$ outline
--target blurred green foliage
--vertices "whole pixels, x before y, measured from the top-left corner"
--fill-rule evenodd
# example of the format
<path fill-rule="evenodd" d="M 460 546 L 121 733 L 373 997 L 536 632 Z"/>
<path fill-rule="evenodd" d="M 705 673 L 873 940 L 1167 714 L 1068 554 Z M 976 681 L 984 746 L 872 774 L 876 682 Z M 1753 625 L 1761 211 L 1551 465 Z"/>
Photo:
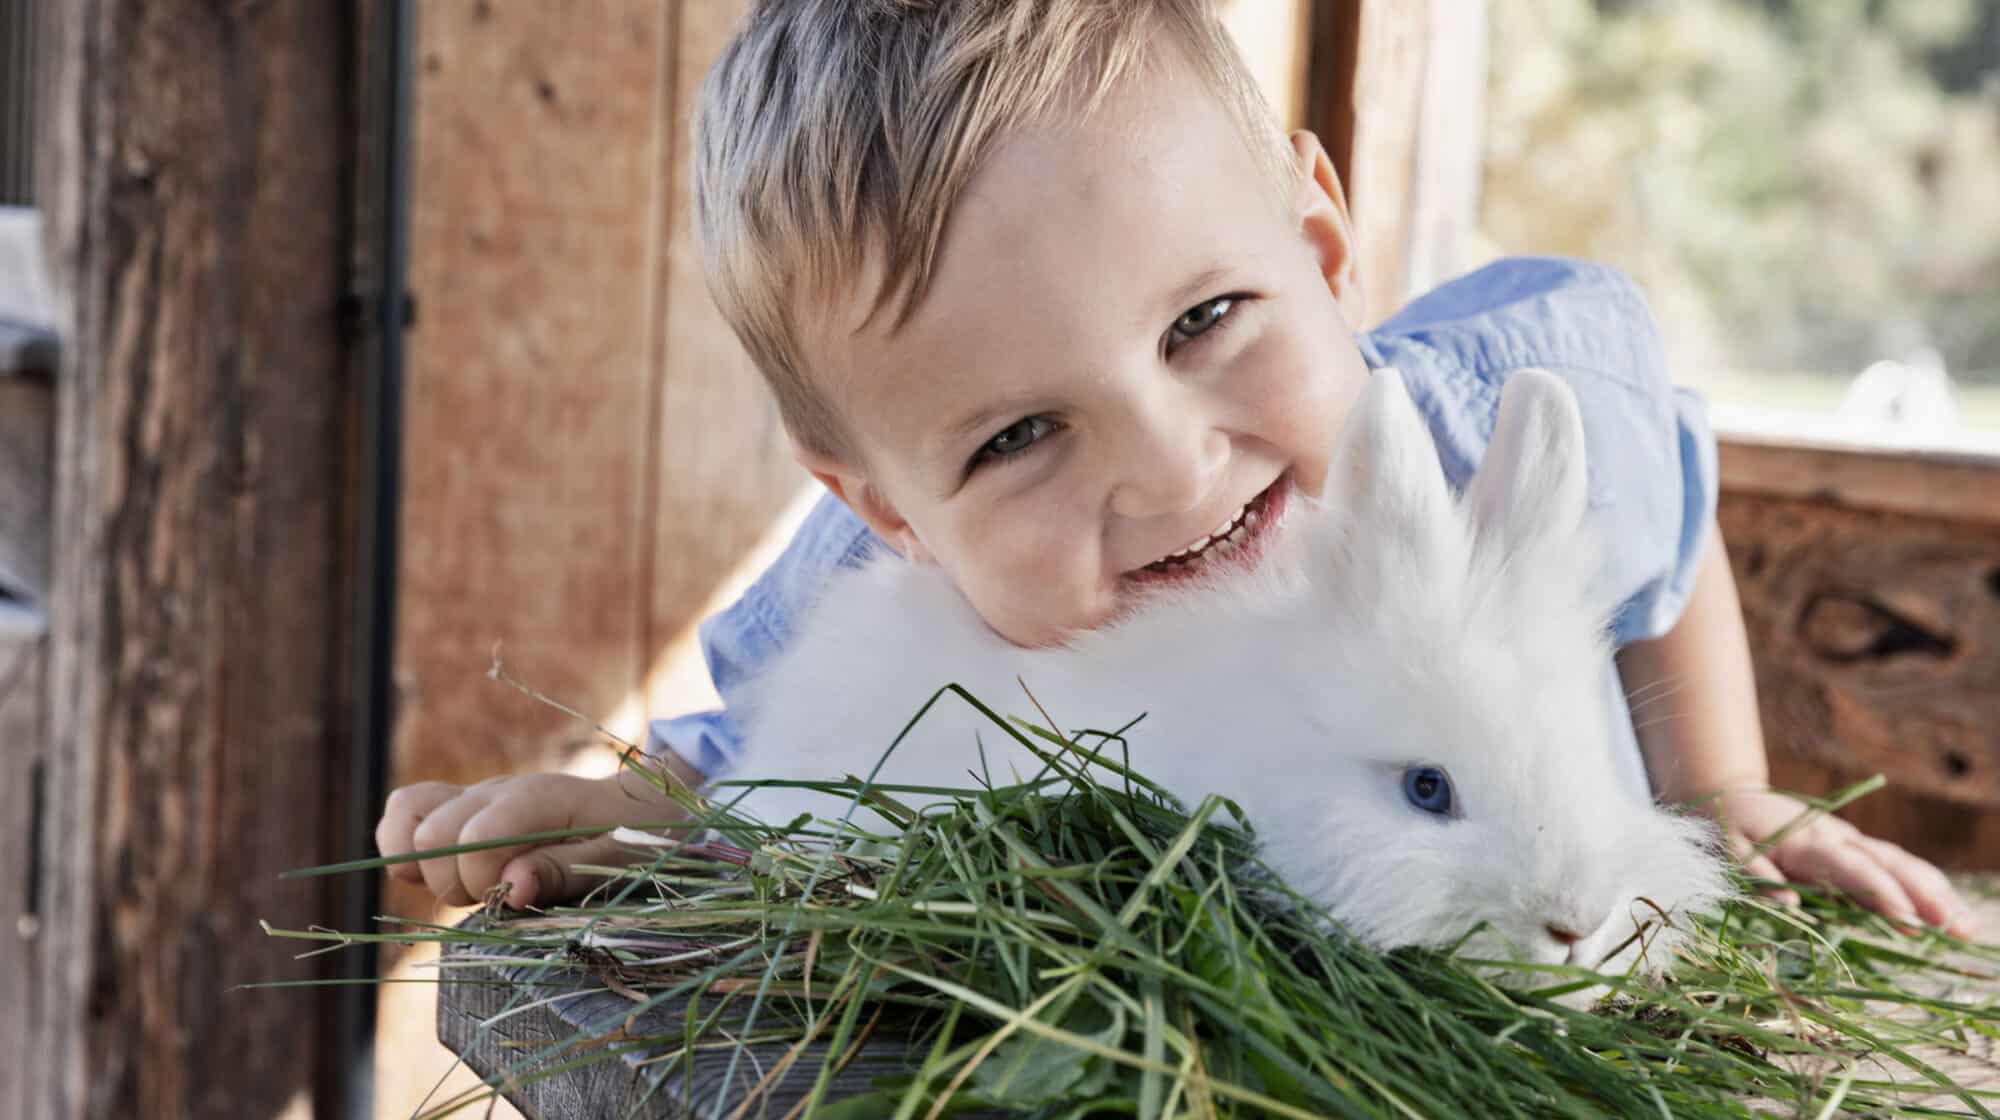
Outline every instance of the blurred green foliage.
<path fill-rule="evenodd" d="M 1697 366 L 1852 373 L 1874 360 L 1933 345 L 1959 381 L 2000 382 L 2000 0 L 1492 0 L 1487 145 L 1482 210 L 1484 232 L 1500 250 L 1588 256 L 1624 267 L 1648 288 L 1684 375 Z"/>

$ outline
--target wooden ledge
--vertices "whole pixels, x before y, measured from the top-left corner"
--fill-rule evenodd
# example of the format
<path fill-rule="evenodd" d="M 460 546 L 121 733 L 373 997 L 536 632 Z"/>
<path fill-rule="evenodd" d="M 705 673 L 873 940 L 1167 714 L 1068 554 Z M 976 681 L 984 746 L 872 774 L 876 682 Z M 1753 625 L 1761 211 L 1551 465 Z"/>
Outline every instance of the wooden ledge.
<path fill-rule="evenodd" d="M 560 1065 L 565 1055 L 556 1045 L 578 1035 L 597 1040 L 624 1028 L 635 1037 L 681 1029 L 687 1021 L 687 1001 L 671 999 L 634 1017 L 635 1002 L 610 990 L 580 956 L 552 966 L 510 947 L 468 941 L 446 944 L 438 1000 L 438 1038 L 482 1078 L 500 1074 L 544 1050 L 557 1049 L 541 1066 Z M 505 1087 L 502 1095 L 531 1120 L 576 1120 L 611 1115 L 642 1120 L 682 1120 L 713 1109 L 732 1055 L 726 1046 L 699 1052 L 687 1061 L 648 1062 L 652 1054 L 636 1052 L 562 1073 Z M 832 1080 L 826 1103 L 869 1086 L 871 1077 L 906 1070 L 907 1041 L 885 1022 L 863 1043 L 854 1059 Z M 1969 1088 L 2000 1089 L 2000 1053 L 1991 1039 L 1979 1040 L 1970 1054 L 1923 1051 L 1918 1055 Z M 821 1042 L 811 1047 L 782 1075 L 765 1103 L 764 1114 L 782 1117 L 808 1096 L 828 1046 Z M 753 1045 L 737 1065 L 734 1088 L 721 1103 L 732 1107 L 790 1047 L 785 1043 Z M 2000 938 L 2000 877 L 1984 876 L 1961 879 L 1988 938 Z M 2000 982 L 1964 980 L 1953 982 L 1951 999 L 2000 999 Z M 1885 1064 L 1881 1076 L 1914 1084 L 1918 1075 Z M 490 969 L 464 962 L 493 959 L 496 953 L 522 962 Z M 662 952 L 686 950 L 696 943 L 662 939 Z M 460 928 L 478 929 L 485 919 L 475 915 Z M 1926 1102 L 1948 1107 L 1955 1098 L 1941 1095 Z M 532 1077 L 532 1068 L 515 1068 L 517 1076 Z M 974 1118 L 995 1114 L 959 1113 Z"/>
<path fill-rule="evenodd" d="M 1885 445 L 1822 436 L 1810 438 L 1782 435 L 1747 436 L 1739 433 L 1723 436 L 1719 446 L 1719 476 L 1723 493 L 1789 498 L 1846 507 L 1965 521 L 2000 523 L 2000 437 L 1984 438 L 1968 437 L 1949 446 Z"/>

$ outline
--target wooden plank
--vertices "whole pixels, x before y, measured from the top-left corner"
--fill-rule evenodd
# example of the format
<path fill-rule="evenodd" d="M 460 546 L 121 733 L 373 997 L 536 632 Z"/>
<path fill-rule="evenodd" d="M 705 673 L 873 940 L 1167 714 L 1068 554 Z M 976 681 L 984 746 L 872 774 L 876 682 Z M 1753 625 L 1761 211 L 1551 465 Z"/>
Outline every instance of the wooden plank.
<path fill-rule="evenodd" d="M 664 8 L 650 1 L 597 6 L 588 19 L 564 5 L 482 2 L 423 5 L 419 33 L 410 279 L 420 313 L 407 350 L 406 463 L 396 666 L 402 694 L 392 779 L 473 781 L 506 771 L 551 768 L 578 731 L 573 720 L 484 679 L 496 642 L 515 673 L 580 710 L 608 719 L 629 699 L 640 677 L 636 657 L 644 615 L 641 525 L 651 433 L 648 370 L 652 307 L 648 279 L 655 270 Z"/>
<path fill-rule="evenodd" d="M 1222 0 L 1217 10 L 1242 55 L 1246 65 L 1271 104 L 1280 124 L 1288 130 L 1304 127 L 1311 40 L 1312 4 L 1307 0 Z"/>
<path fill-rule="evenodd" d="M 1790 440 L 1779 442 L 1736 435 L 1719 441 L 1719 474 L 1722 488 L 1728 492 L 1820 501 L 1840 506 L 2000 524 L 2000 455 L 1913 449 L 1895 451 Z"/>
<path fill-rule="evenodd" d="M 1366 311 L 1360 326 L 1374 325 L 1400 308 L 1407 299 L 1464 269 L 1477 216 L 1483 116 L 1486 28 L 1484 3 L 1455 0 L 1392 3 L 1386 0 L 1328 0 L 1312 16 L 1313 63 L 1307 125 L 1320 134 L 1341 173 L 1354 221 Z"/>
<path fill-rule="evenodd" d="M 1893 789 L 1856 807 L 1890 829 L 1887 837 L 1951 866 L 2000 868 L 2000 835 L 1990 823 L 2000 805 L 2000 741 L 1991 732 L 2000 722 L 2000 522 L 1978 523 L 1853 507 L 1839 503 L 1731 491 L 1723 497 L 1719 519 L 1737 577 L 1755 662 L 1764 730 L 1775 767 L 1774 782 L 1819 791 L 1881 771 Z M 1912 812 L 1907 797 L 1923 798 L 1922 812 Z"/>
<path fill-rule="evenodd" d="M 225 5 L 79 0 L 50 7 L 48 145 L 40 152 L 58 320 L 65 341 L 58 426 L 56 576 L 51 603 L 47 777 L 40 1006 L 26 1051 L 10 1054 L 3 1076 L 24 1081 L 31 1115 L 73 1117 L 305 1116 L 340 1105 L 342 1082 L 321 1072 L 330 1002 L 322 991 L 245 994 L 239 985 L 321 976 L 322 962 L 293 960 L 293 947 L 258 936 L 259 918 L 283 925 L 324 920 L 330 910 L 325 882 L 278 880 L 278 872 L 331 859 L 328 775 L 344 746 L 340 672 L 351 371 L 340 314 L 349 218 L 342 205 L 356 146 L 351 30 L 344 5 Z"/>
<path fill-rule="evenodd" d="M 666 0 L 597 5 L 582 19 L 573 6 L 482 1 L 420 5 L 409 277 L 419 316 L 406 341 L 405 466 L 396 656 L 399 705 L 390 780 L 476 782 L 502 773 L 555 769 L 580 734 L 574 721 L 484 677 L 496 643 L 514 674 L 587 713 L 636 733 L 652 494 L 661 193 L 669 127 L 663 61 L 672 49 Z M 452 1061 L 430 1041 L 430 1005 L 412 1012 L 407 985 L 382 990 L 377 1049 L 377 1103 L 383 1115 L 409 1115 Z M 428 920 L 434 912 L 428 891 L 392 880 L 385 889 L 386 912 Z M 381 963 L 385 975 L 413 964 L 390 951 Z"/>
<path fill-rule="evenodd" d="M 735 1106 L 792 1047 L 784 1042 L 751 1045 L 737 1061 L 727 1047 L 702 1049 L 684 1063 L 648 1061 L 668 1047 L 660 1043 L 632 1047 L 621 1060 L 605 1061 L 559 1076 L 528 1082 L 524 1078 L 576 1055 L 560 1043 L 608 1037 L 666 1040 L 684 1032 L 689 1000 L 675 998 L 636 1014 L 634 1002 L 610 990 L 586 966 L 544 965 L 551 950 L 458 942 L 447 947 L 448 974 L 467 979 L 440 989 L 437 1029 L 440 1040 L 483 1077 L 513 1078 L 504 1099 L 533 1120 L 577 1120 L 584 1117 L 617 1116 L 640 1120 L 689 1120 Z M 873 1033 L 829 1082 L 828 1102 L 868 1089 L 874 1078 L 908 1072 L 907 1042 L 892 1028 Z M 761 1115 L 783 1116 L 809 1096 L 831 1045 L 816 1040 L 774 1084 Z M 533 963 L 492 968 L 450 962 L 491 959 L 495 953 Z M 697 942 L 660 938 L 656 956 L 698 949 Z M 953 1114 L 973 1120 L 1001 1114 L 975 1111 Z M 785 1012 L 773 1003 L 765 1021 L 772 1024 Z M 484 919 L 474 916 L 465 927 L 478 928 Z"/>
<path fill-rule="evenodd" d="M 45 622 L 39 612 L 0 603 L 0 948 L 0 1038 L 0 1054 L 28 1053 L 38 1015 L 43 946 L 37 900 L 40 891 L 38 849 L 39 804 L 43 795 Z M 27 1096 L 28 1080 L 0 1074 L 0 1120 L 29 1120 L 38 1115 Z"/>
<path fill-rule="evenodd" d="M 1366 310 L 1362 327 L 1381 321 L 1400 307 L 1410 293 L 1412 275 L 1410 259 L 1415 219 L 1413 205 L 1419 174 L 1419 137 L 1426 73 L 1430 15 L 1428 5 L 1377 0 L 1345 0 L 1357 9 L 1354 26 L 1356 61 L 1350 99 L 1353 127 L 1349 171 L 1345 184 L 1355 226 L 1356 246 Z"/>
<path fill-rule="evenodd" d="M 1472 243 L 1479 225 L 1479 199 L 1483 172 L 1487 39 L 1487 0 L 1429 0 L 1421 100 L 1410 194 L 1402 200 L 1408 211 L 1409 240 L 1404 290 L 1386 306 L 1400 307 L 1402 302 L 1466 270 L 1474 252 Z"/>

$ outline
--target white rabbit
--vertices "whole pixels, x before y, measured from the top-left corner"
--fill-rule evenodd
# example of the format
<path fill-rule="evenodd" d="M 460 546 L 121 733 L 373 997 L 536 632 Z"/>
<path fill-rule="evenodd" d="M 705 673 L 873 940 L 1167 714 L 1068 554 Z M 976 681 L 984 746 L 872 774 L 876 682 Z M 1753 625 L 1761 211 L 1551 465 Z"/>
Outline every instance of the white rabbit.
<path fill-rule="evenodd" d="M 1039 720 L 1021 685 L 1065 728 L 1115 729 L 1146 713 L 1128 736 L 1132 766 L 1192 806 L 1210 792 L 1234 799 L 1258 834 L 1267 864 L 1361 939 L 1380 947 L 1449 945 L 1485 921 L 1462 953 L 1623 970 L 1635 962 L 1634 923 L 1711 905 L 1728 890 L 1712 828 L 1656 807 L 1618 778 L 1609 730 L 1607 605 L 1590 598 L 1596 555 L 1582 527 L 1586 490 L 1582 423 L 1569 388 L 1543 370 L 1518 370 L 1507 381 L 1491 448 L 1462 499 L 1454 499 L 1424 425 L 1395 370 L 1375 373 L 1342 437 L 1322 503 L 1297 502 L 1256 570 L 1159 597 L 1129 617 L 1058 648 L 1019 649 L 990 632 L 940 571 L 887 556 L 836 577 L 747 703 L 743 780 L 866 777 L 905 723 L 941 685 L 955 681 L 1000 712 Z M 877 782 L 966 788 L 981 768 L 979 744 L 996 784 L 1034 773 L 1041 764 L 962 702 L 947 696 L 911 733 L 878 774 Z M 845 806 L 820 792 L 762 788 L 742 805 L 775 824 L 804 812 L 837 819 Z M 1676 933 L 1653 932 L 1640 971 L 1663 968 Z"/>

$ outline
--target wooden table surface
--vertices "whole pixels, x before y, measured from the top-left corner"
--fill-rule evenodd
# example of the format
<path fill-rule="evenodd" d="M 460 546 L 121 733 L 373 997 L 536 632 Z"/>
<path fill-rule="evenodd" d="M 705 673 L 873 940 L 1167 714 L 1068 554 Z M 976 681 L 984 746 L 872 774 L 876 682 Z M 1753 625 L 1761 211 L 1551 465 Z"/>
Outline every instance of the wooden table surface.
<path fill-rule="evenodd" d="M 633 1014 L 635 1003 L 574 970 L 529 963 L 496 966 L 501 979 L 486 968 L 453 967 L 452 961 L 490 960 L 495 947 L 468 943 L 448 944 L 438 1004 L 439 1039 L 481 1076 L 491 1076 L 583 1031 L 589 1038 L 616 1037 Z M 682 1065 L 648 1066 L 642 1053 L 598 1062 L 567 1073 L 507 1087 L 503 1096 L 531 1120 L 580 1120 L 609 1117 L 673 1120 L 710 1114 L 731 1062 L 731 1048 L 725 1046 L 697 1053 L 689 1079 L 678 1076 Z M 2000 1050 L 1990 1036 L 1976 1040 L 1971 1054 L 1919 1051 L 1919 1055 L 1966 1087 L 2000 1091 Z M 828 1100 L 868 1086 L 874 1076 L 902 1071 L 904 1048 L 886 1033 L 866 1046 L 836 1078 Z M 781 1079 L 763 1114 L 782 1116 L 809 1091 L 828 1046 L 815 1043 Z M 730 1106 L 790 1048 L 788 1043 L 753 1045 L 736 1067 Z M 685 1003 L 671 1000 L 645 1012 L 629 1024 L 633 1036 L 663 1033 L 684 1022 Z M 2000 900 L 1990 879 L 1981 881 L 1972 897 L 1986 938 L 2000 941 Z M 2000 983 L 1960 979 L 1951 990 L 1956 999 L 2000 999 Z M 1916 1078 L 1901 1066 L 1886 1065 L 1866 1075 L 1908 1081 Z M 1955 1097 L 1905 1098 L 1948 1110 L 1964 1108 Z M 1772 1116 L 1791 1115 L 1780 1107 Z"/>

